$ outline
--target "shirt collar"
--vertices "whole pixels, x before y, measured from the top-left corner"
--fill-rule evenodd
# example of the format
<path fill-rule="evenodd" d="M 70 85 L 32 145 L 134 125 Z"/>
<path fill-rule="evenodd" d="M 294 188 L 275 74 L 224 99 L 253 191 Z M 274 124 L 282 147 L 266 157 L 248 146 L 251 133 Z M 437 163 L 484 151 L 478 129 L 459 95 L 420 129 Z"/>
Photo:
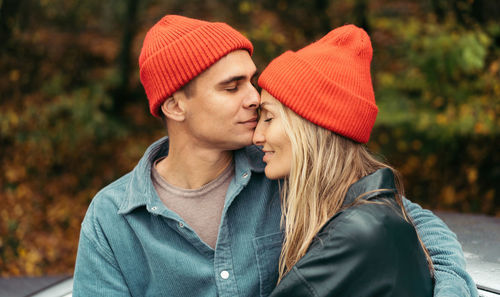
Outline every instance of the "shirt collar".
<path fill-rule="evenodd" d="M 234 151 L 234 157 L 236 168 L 236 172 L 251 171 L 262 173 L 266 165 L 262 160 L 264 154 L 260 148 L 254 145 L 248 146 L 238 150 Z"/>
<path fill-rule="evenodd" d="M 368 200 L 381 195 L 385 195 L 389 194 L 393 195 L 397 191 L 395 185 L 394 179 L 394 175 L 391 169 L 387 168 L 383 168 L 378 170 L 373 173 L 362 178 L 349 187 L 348 191 L 344 200 L 343 206 L 346 206 L 352 203 L 357 198 L 363 195 L 361 199 Z M 365 193 L 369 193 L 364 196 Z"/>
<path fill-rule="evenodd" d="M 129 213 L 134 209 L 141 206 L 146 206 L 155 203 L 158 198 L 151 179 L 151 174 L 152 164 L 158 159 L 168 155 L 169 141 L 168 137 L 164 137 L 150 145 L 137 165 L 130 174 L 131 175 L 128 183 L 126 186 L 126 196 L 119 208 L 118 213 L 123 214 Z M 262 160 L 263 152 L 257 147 L 253 145 L 234 151 L 235 173 L 236 182 L 246 185 L 250 179 L 252 171 L 260 173 L 264 172 L 265 164 Z"/>

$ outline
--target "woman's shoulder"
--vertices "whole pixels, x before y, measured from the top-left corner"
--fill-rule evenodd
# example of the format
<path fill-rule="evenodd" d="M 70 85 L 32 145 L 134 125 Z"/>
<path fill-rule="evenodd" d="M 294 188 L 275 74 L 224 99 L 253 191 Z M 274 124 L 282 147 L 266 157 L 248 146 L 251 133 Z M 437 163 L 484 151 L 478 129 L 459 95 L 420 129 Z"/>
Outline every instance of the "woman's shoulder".
<path fill-rule="evenodd" d="M 394 200 L 389 198 L 382 200 L 381 199 L 371 202 L 367 202 L 347 208 L 330 219 L 321 230 L 316 237 L 310 249 L 321 248 L 330 241 L 338 241 L 351 242 L 354 247 L 370 247 L 383 246 L 395 241 L 399 241 L 404 237 L 416 238 L 416 233 L 411 223 L 406 220 Z"/>
<path fill-rule="evenodd" d="M 352 296 L 407 296 L 410 291 L 417 296 L 432 296 L 432 283 L 424 254 L 420 246 L 416 232 L 412 225 L 408 223 L 391 203 L 373 203 L 369 202 L 351 207 L 334 216 L 318 234 L 316 238 L 306 254 L 293 268 L 293 273 L 299 275 L 302 283 L 316 292 L 316 296 L 331 296 L 335 295 Z M 283 281 L 283 287 L 291 282 Z"/>

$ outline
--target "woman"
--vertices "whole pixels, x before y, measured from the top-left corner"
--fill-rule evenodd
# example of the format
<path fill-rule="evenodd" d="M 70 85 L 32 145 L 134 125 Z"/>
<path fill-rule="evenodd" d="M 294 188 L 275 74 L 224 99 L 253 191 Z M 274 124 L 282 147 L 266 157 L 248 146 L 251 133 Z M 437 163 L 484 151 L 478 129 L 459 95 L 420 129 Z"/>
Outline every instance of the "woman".
<path fill-rule="evenodd" d="M 281 254 L 279 284 L 270 296 L 432 296 L 432 266 L 427 253 L 406 214 L 402 202 L 402 183 L 395 170 L 373 157 L 363 144 L 368 141 L 377 113 L 370 73 L 372 49 L 369 37 L 362 29 L 349 25 L 335 29 L 318 41 L 296 52 L 288 51 L 271 62 L 258 79 L 262 89 L 260 118 L 254 136 L 254 143 L 261 146 L 265 154 L 264 159 L 266 176 L 273 179 L 285 178 L 282 200 L 285 239 Z"/>

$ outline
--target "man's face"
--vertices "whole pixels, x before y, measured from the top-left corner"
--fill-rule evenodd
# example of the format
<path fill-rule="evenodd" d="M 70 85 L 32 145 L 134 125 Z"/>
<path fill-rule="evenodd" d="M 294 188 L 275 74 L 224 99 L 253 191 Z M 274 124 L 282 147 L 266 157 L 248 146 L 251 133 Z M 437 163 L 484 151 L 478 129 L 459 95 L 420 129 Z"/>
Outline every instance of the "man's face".
<path fill-rule="evenodd" d="M 252 82 L 256 73 L 256 67 L 247 51 L 243 50 L 238 50 L 230 53 L 211 66 L 190 83 L 188 97 L 185 101 L 187 131 L 197 145 L 212 149 L 235 150 L 251 144 L 253 133 L 257 123 L 257 108 L 260 100 L 259 95 Z"/>

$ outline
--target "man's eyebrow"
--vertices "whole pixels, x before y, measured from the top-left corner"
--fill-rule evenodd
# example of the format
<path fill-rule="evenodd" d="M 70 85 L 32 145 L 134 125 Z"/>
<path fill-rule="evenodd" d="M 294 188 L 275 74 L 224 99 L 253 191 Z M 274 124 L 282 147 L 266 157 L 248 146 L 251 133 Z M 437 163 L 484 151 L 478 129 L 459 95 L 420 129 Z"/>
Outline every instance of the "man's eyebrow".
<path fill-rule="evenodd" d="M 237 76 L 232 76 L 218 83 L 218 85 L 223 85 L 231 83 L 235 81 L 237 81 L 245 79 L 248 76 L 242 75 L 235 75 Z M 258 74 L 257 69 L 252 75 L 250 79 L 253 79 L 258 76 Z"/>
<path fill-rule="evenodd" d="M 246 76 L 242 75 L 238 76 L 233 76 L 226 79 L 218 83 L 219 85 L 223 85 L 231 83 L 235 81 L 238 81 L 246 78 Z"/>

